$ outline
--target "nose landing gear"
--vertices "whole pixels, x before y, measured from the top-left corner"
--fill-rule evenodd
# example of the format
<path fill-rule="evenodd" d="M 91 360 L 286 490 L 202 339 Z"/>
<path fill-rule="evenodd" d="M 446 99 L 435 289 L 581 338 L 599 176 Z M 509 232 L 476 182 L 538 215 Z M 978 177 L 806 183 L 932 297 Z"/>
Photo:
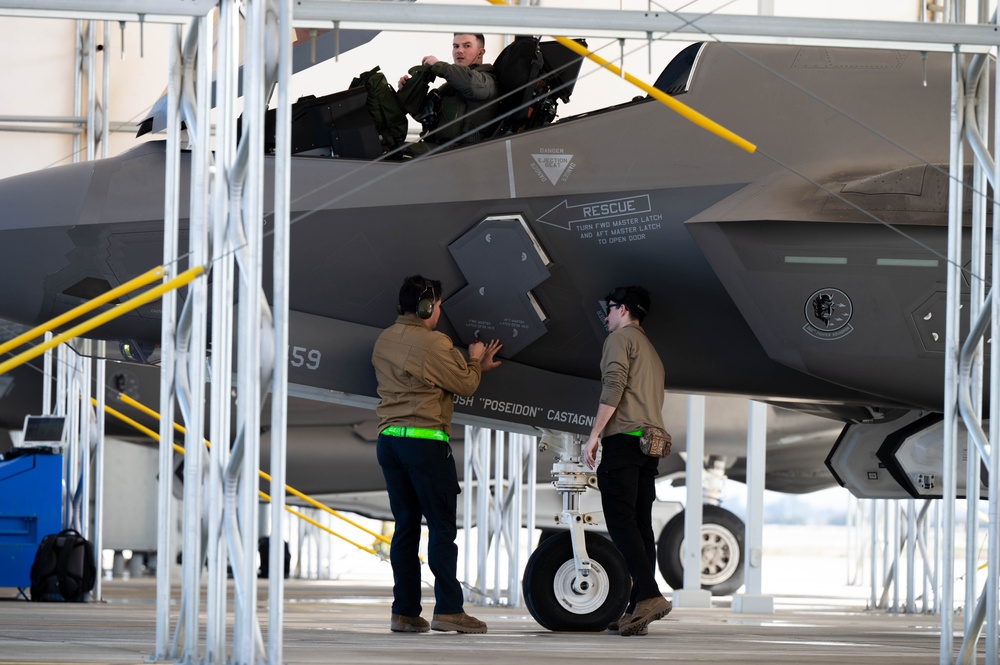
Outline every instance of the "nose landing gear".
<path fill-rule="evenodd" d="M 595 477 L 583 467 L 580 441 L 574 437 L 563 437 L 555 441 L 557 456 L 552 472 L 555 487 L 562 496 L 562 509 L 558 521 L 570 528 L 542 541 L 528 560 L 523 579 L 523 593 L 528 610 L 540 625 L 552 631 L 599 631 L 621 616 L 627 604 L 631 586 L 631 580 L 624 560 L 612 542 L 603 536 L 583 529 L 584 523 L 592 523 L 592 516 L 580 511 L 580 497 L 594 483 Z"/>
<path fill-rule="evenodd" d="M 589 573 L 584 577 L 577 571 L 570 532 L 561 532 L 543 541 L 531 556 L 526 567 L 523 582 L 524 598 L 529 611 L 539 624 L 552 631 L 600 631 L 622 615 L 627 604 L 631 582 L 624 560 L 611 541 L 597 533 L 585 532 L 586 550 L 591 565 Z"/>

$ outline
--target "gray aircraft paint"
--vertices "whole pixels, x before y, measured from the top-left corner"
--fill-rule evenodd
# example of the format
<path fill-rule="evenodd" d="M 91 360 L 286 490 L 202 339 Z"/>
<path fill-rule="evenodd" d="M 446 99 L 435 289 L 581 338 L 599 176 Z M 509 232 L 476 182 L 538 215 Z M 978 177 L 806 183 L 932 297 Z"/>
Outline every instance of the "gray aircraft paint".
<path fill-rule="evenodd" d="M 639 282 L 652 290 L 654 306 L 644 326 L 664 358 L 669 390 L 746 396 L 852 423 L 915 409 L 940 409 L 943 386 L 941 353 L 933 323 L 943 295 L 943 266 L 933 266 L 927 253 L 810 182 L 819 183 L 934 247 L 943 247 L 946 231 L 940 188 L 923 164 L 948 162 L 949 56 L 891 51 L 781 46 L 708 44 L 682 97 L 685 103 L 755 142 L 769 156 L 747 154 L 689 124 L 658 103 L 642 100 L 563 120 L 538 129 L 406 162 L 384 162 L 298 157 L 292 158 L 292 344 L 306 350 L 323 348 L 320 366 L 293 379 L 371 398 L 373 381 L 365 347 L 373 332 L 391 323 L 398 286 L 404 276 L 418 272 L 443 280 L 445 301 L 440 328 L 464 345 L 487 326 L 505 343 L 504 368 L 488 376 L 475 401 L 457 405 L 458 414 L 491 417 L 531 426 L 557 419 L 562 430 L 585 433 L 587 421 L 552 414 L 589 414 L 593 407 L 603 330 L 599 300 L 614 286 Z M 115 285 L 160 263 L 163 180 L 163 145 L 151 142 L 114 158 L 15 177 L 0 182 L 0 276 L 15 287 L 0 294 L 0 315 L 28 324 L 43 322 L 81 302 L 63 292 L 88 278 Z M 521 218 L 550 263 L 532 272 L 533 285 L 515 284 L 509 266 L 474 277 L 466 273 L 489 253 L 460 258 L 453 252 L 490 217 Z M 826 288 L 846 294 L 852 305 L 849 334 L 819 336 L 802 319 L 812 297 Z M 156 302 L 96 331 L 102 337 L 156 342 L 160 331 Z M 478 280 L 501 292 L 499 300 L 477 306 L 466 290 Z M 828 101 L 839 113 L 770 73 L 751 58 Z M 803 262 L 782 257 L 843 256 L 848 264 Z M 531 315 L 522 297 L 529 288 L 545 317 Z M 871 126 L 910 152 L 883 141 L 853 119 Z M 917 260 L 911 264 L 878 264 L 879 258 Z M 188 194 L 182 186 L 180 215 L 186 218 Z M 181 182 L 187 182 L 187 160 L 183 158 Z M 809 179 L 790 174 L 775 159 Z"/>

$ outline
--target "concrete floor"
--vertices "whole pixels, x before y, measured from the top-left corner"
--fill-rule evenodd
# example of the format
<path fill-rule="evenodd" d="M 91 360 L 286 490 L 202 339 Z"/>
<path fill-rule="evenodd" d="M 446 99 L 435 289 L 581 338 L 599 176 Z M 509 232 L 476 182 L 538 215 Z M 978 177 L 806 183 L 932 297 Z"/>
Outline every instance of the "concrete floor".
<path fill-rule="evenodd" d="M 625 638 L 604 633 L 554 633 L 541 628 L 523 608 L 466 606 L 467 611 L 489 623 L 486 635 L 460 635 L 452 633 L 395 634 L 388 631 L 391 591 L 385 583 L 288 580 L 285 593 L 284 663 L 377 663 L 442 665 L 476 663 L 624 663 L 654 661 L 770 664 L 774 663 L 860 665 L 883 663 L 939 663 L 939 628 L 937 615 L 903 614 L 865 610 L 861 598 L 788 596 L 776 597 L 774 614 L 736 614 L 730 608 L 730 598 L 714 599 L 712 609 L 675 609 L 666 619 L 651 624 L 648 636 Z M 129 580 L 103 580 L 103 603 L 73 604 L 35 603 L 14 599 L 14 589 L 0 589 L 0 663 L 144 663 L 155 647 L 155 579 L 145 577 Z M 260 582 L 261 624 L 266 624 L 266 582 Z M 425 616 L 433 608 L 429 592 L 425 598 Z M 961 631 L 961 617 L 956 615 L 955 626 Z M 956 653 L 962 637 L 956 636 Z"/>

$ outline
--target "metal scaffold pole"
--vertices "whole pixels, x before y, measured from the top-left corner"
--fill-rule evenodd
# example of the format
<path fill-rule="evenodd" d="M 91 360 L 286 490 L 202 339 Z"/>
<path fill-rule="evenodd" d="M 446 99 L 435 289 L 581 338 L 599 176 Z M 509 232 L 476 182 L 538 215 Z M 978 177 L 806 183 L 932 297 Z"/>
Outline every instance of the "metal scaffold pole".
<path fill-rule="evenodd" d="M 208 564 L 206 654 L 209 663 L 224 663 L 227 658 L 227 571 L 229 556 L 222 534 L 225 502 L 224 473 L 230 458 L 232 390 L 232 340 L 233 317 L 231 298 L 233 290 L 233 253 L 226 229 L 230 208 L 230 179 L 233 172 L 236 154 L 235 99 L 237 95 L 236 79 L 238 67 L 239 23 L 239 0 L 224 0 L 219 6 L 216 82 L 217 100 L 216 142 L 212 192 L 212 337 L 209 439 L 219 444 L 211 447 L 209 454 L 209 481 L 207 486 L 208 528 L 210 536 L 207 543 Z"/>
<path fill-rule="evenodd" d="M 962 254 L 962 201 L 963 155 L 961 131 L 964 90 L 961 54 L 956 50 L 952 55 L 952 71 L 951 148 L 950 155 L 948 256 L 947 275 L 947 321 L 945 339 L 945 385 L 942 484 L 942 566 L 941 570 L 942 596 L 940 619 L 940 663 L 952 663 L 953 641 L 952 633 L 954 598 L 954 533 L 956 496 L 955 459 L 958 415 L 957 402 L 960 302 Z"/>
<path fill-rule="evenodd" d="M 173 539 L 173 451 L 170 443 L 173 439 L 175 365 L 174 367 L 177 295 L 173 290 L 163 295 L 161 320 L 160 425 L 158 508 L 156 623 L 155 643 L 152 660 L 165 661 L 171 659 L 169 646 L 170 608 L 174 550 Z M 168 43 L 171 49 L 167 93 L 167 130 L 165 184 L 163 266 L 171 266 L 167 274 L 176 274 L 176 259 L 178 252 L 178 211 L 180 132 L 181 41 L 183 28 L 176 26 Z"/>
<path fill-rule="evenodd" d="M 292 50 L 291 31 L 285 29 L 280 31 L 277 78 L 276 147 L 274 178 L 273 317 L 274 370 L 271 387 L 271 433 L 270 444 L 271 504 L 269 548 L 268 593 L 268 662 L 277 665 L 282 663 L 283 646 L 284 564 L 285 485 L 286 473 L 288 365 L 287 356 L 288 347 L 290 206 L 291 104 L 290 94 Z M 292 19 L 292 5 L 288 0 L 281 0 L 277 25 L 290 26 Z"/>

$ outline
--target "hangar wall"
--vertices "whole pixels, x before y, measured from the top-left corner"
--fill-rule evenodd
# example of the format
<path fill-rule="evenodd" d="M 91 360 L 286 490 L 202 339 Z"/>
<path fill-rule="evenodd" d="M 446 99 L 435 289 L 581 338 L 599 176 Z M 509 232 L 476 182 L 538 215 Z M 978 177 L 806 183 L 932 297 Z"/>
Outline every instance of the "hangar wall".
<path fill-rule="evenodd" d="M 27 126 L 20 116 L 49 117 L 83 115 L 86 111 L 86 90 L 81 91 L 82 107 L 74 110 L 75 34 L 74 20 L 13 18 L 0 18 L 0 59 L 4 92 L 0 101 L 0 178 L 71 162 L 75 151 L 71 135 L 5 130 L 12 125 Z M 167 43 L 175 28 L 165 25 L 110 22 L 107 36 L 103 36 L 104 23 L 97 24 L 97 42 L 110 58 L 110 123 L 138 124 L 167 86 Z M 354 76 L 378 64 L 393 82 L 424 55 L 432 53 L 446 60 L 450 54 L 450 39 L 439 33 L 382 33 L 367 46 L 296 75 L 291 98 L 309 94 L 321 95 L 345 89 Z M 733 14 L 757 14 L 759 3 L 771 2 L 776 16 L 855 18 L 908 21 L 918 18 L 920 0 L 845 0 L 834 4 L 823 0 L 737 0 L 731 3 L 674 1 L 665 5 L 690 13 L 717 11 Z M 646 44 L 630 40 L 621 48 L 617 42 L 591 39 L 589 45 L 607 59 L 617 61 L 624 50 L 626 71 L 652 82 L 661 69 L 687 42 L 664 40 L 654 44 L 651 57 Z M 595 71 L 596 66 L 586 62 L 572 101 L 560 109 L 563 117 L 584 112 L 609 104 L 627 101 L 637 94 L 635 88 L 609 74 Z M 650 9 L 650 0 L 534 0 L 532 4 L 544 7 L 643 10 Z M 112 132 L 107 154 L 115 155 L 137 143 L 132 131 Z M 487 38 L 488 61 L 503 49 L 503 37 L 491 35 Z M 439 4 L 480 4 L 485 0 L 433 0 Z M 52 123 L 30 123 L 33 128 L 52 128 Z M 100 92 L 100 68 L 96 80 Z"/>

